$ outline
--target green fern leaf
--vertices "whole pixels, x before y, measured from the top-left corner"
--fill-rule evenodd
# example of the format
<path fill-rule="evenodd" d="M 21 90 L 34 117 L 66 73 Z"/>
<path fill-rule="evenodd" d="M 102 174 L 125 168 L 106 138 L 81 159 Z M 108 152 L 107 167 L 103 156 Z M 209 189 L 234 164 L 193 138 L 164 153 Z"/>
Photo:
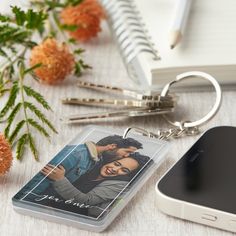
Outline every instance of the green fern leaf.
<path fill-rule="evenodd" d="M 7 139 L 8 137 L 11 125 L 17 113 L 20 109 L 22 105 L 22 104 L 20 101 L 14 108 L 7 119 L 7 122 L 8 124 L 4 131 L 4 134 Z"/>
<path fill-rule="evenodd" d="M 4 95 L 6 92 L 11 91 L 8 89 L 1 89 L 0 87 L 0 97 Z"/>
<path fill-rule="evenodd" d="M 20 139 L 18 140 L 16 150 L 16 158 L 19 160 L 21 160 L 22 157 L 25 149 L 25 145 L 27 141 L 28 136 L 27 132 L 26 134 L 22 135 Z"/>
<path fill-rule="evenodd" d="M 28 73 L 30 73 L 34 71 L 36 69 L 42 66 L 42 63 L 37 63 L 39 64 L 36 64 L 33 66 L 29 68 L 24 71 L 24 75 Z"/>
<path fill-rule="evenodd" d="M 0 71 L 0 87 L 3 88 L 4 82 L 4 73 Z"/>
<path fill-rule="evenodd" d="M 8 59 L 11 63 L 11 58 L 9 58 L 8 54 L 2 49 L 0 47 L 0 56 L 7 58 L 7 61 Z"/>
<path fill-rule="evenodd" d="M 70 5 L 75 6 L 81 3 L 83 0 L 68 0 L 65 2 L 66 6 Z"/>
<path fill-rule="evenodd" d="M 0 118 L 3 118 L 5 116 L 12 106 L 14 106 L 17 95 L 19 91 L 18 82 L 19 81 L 15 81 L 13 84 L 12 88 L 11 88 L 8 100 L 3 108 L 0 112 Z"/>
<path fill-rule="evenodd" d="M 40 32 L 42 25 L 43 27 L 44 22 L 47 18 L 47 13 L 46 15 L 43 11 L 37 12 L 33 11 L 32 9 L 28 9 L 28 11 L 24 11 L 18 7 L 17 6 L 13 6 L 12 9 L 12 14 L 13 12 L 15 16 L 16 24 L 21 26 L 25 25 L 26 28 L 29 29 L 33 30 L 36 29 Z"/>
<path fill-rule="evenodd" d="M 47 124 L 47 125 L 50 129 L 56 133 L 57 133 L 56 129 L 54 127 L 51 123 L 40 110 L 31 103 L 27 102 L 24 103 L 24 104 L 26 108 L 30 109 L 43 123 Z"/>
<path fill-rule="evenodd" d="M 28 134 L 30 148 L 33 155 L 36 161 L 40 160 L 39 159 L 38 157 L 38 153 L 33 139 L 31 135 L 32 134 Z"/>
<path fill-rule="evenodd" d="M 7 22 L 11 20 L 10 17 L 9 17 L 5 15 L 0 14 L 0 21 L 3 22 Z"/>
<path fill-rule="evenodd" d="M 78 55 L 79 55 L 85 52 L 85 49 L 79 48 L 75 50 L 74 49 L 74 53 Z"/>
<path fill-rule="evenodd" d="M 49 138 L 50 136 L 46 130 L 37 122 L 34 120 L 29 118 L 28 120 L 29 124 L 35 128 L 46 137 Z"/>
<path fill-rule="evenodd" d="M 27 95 L 32 97 L 42 105 L 45 109 L 50 110 L 51 110 L 51 108 L 47 102 L 42 95 L 37 92 L 31 88 L 27 86 L 23 86 L 24 90 L 25 91 Z"/>
<path fill-rule="evenodd" d="M 8 140 L 11 144 L 12 144 L 14 140 L 25 123 L 25 120 L 21 120 L 16 126 L 16 127 L 10 136 Z"/>

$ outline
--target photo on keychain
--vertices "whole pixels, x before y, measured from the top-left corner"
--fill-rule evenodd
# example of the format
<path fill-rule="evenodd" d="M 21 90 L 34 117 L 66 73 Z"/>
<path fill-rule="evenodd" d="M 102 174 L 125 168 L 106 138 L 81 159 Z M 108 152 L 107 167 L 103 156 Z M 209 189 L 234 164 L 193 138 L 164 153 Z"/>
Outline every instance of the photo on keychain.
<path fill-rule="evenodd" d="M 158 156 L 165 143 L 155 139 L 151 140 L 140 135 L 130 135 L 126 138 L 122 138 L 122 134 L 117 134 L 105 129 L 92 128 L 85 134 L 78 136 L 66 146 L 37 174 L 15 195 L 13 199 L 28 205 L 43 209 L 45 208 L 50 210 L 61 211 L 68 213 L 74 213 L 78 216 L 85 217 L 96 220 L 102 219 L 124 198 L 125 194 L 129 193 L 134 185 L 142 178 L 144 173 L 150 171 L 152 166 L 159 161 Z"/>

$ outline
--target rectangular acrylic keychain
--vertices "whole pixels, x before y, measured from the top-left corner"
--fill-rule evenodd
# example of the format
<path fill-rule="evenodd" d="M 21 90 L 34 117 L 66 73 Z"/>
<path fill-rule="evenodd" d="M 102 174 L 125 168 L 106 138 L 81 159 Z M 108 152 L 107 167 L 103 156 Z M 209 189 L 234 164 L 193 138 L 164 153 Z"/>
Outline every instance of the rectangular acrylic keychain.
<path fill-rule="evenodd" d="M 17 212 L 34 216 L 47 220 L 78 227 L 82 229 L 90 230 L 99 232 L 104 230 L 120 212 L 153 173 L 162 162 L 168 149 L 169 143 L 164 141 L 130 133 L 127 137 L 123 137 L 123 131 L 119 130 L 109 129 L 96 126 L 88 126 L 67 145 L 37 174 L 13 197 L 13 204 L 14 208 Z"/>

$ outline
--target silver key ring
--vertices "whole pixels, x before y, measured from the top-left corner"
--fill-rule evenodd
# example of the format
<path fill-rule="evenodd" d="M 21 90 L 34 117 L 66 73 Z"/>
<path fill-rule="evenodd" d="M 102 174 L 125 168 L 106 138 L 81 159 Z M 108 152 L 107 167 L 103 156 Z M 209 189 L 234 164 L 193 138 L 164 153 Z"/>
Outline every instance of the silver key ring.
<path fill-rule="evenodd" d="M 168 95 L 171 84 L 172 85 L 183 80 L 199 77 L 206 80 L 210 81 L 214 87 L 214 88 L 216 92 L 216 99 L 215 103 L 213 107 L 209 112 L 209 113 L 202 118 L 196 121 L 192 122 L 187 121 L 183 122 L 184 121 L 172 121 L 165 115 L 163 115 L 166 120 L 171 124 L 178 127 L 187 128 L 196 127 L 201 125 L 213 118 L 214 116 L 217 112 L 221 104 L 222 96 L 222 92 L 219 84 L 215 78 L 208 74 L 203 72 L 196 71 L 193 71 L 189 72 L 183 73 L 177 76 L 175 80 L 167 84 L 163 89 L 160 96 L 164 97 Z"/>

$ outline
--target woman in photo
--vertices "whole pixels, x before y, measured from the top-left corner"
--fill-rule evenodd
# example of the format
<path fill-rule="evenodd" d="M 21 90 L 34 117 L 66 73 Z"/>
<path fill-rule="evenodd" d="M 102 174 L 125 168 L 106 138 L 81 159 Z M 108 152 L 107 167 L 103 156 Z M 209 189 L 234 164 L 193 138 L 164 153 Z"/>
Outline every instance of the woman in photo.
<path fill-rule="evenodd" d="M 90 141 L 77 145 L 68 145 L 61 150 L 50 162 L 48 166 L 56 166 L 61 165 L 65 172 L 65 176 L 68 181 L 72 183 L 85 173 L 90 170 L 95 166 L 97 162 L 110 159 L 127 157 L 131 153 L 135 152 L 139 149 L 142 149 L 142 144 L 136 140 L 132 138 L 124 138 L 118 135 L 111 135 L 100 139 L 97 143 Z M 34 201 L 35 197 L 41 194 L 51 188 L 52 181 L 48 178 L 46 178 L 42 173 L 38 173 L 24 188 L 24 190 L 19 193 L 17 197 L 30 201 Z"/>
<path fill-rule="evenodd" d="M 53 181 L 52 185 L 54 189 L 50 192 L 44 192 L 44 195 L 49 194 L 65 200 L 72 200 L 77 203 L 84 204 L 90 207 L 79 211 L 81 214 L 97 216 L 113 199 L 117 197 L 139 171 L 150 163 L 150 157 L 142 155 L 137 152 L 132 154 L 128 157 L 116 159 L 116 160 L 98 163 L 94 168 L 78 178 L 75 182 L 71 183 L 65 176 L 65 170 L 62 165 L 57 167 L 50 165 L 48 165 L 43 168 L 42 173 L 48 178 Z M 78 213 L 78 209 L 77 208 L 59 203 L 59 208 L 76 212 Z"/>

